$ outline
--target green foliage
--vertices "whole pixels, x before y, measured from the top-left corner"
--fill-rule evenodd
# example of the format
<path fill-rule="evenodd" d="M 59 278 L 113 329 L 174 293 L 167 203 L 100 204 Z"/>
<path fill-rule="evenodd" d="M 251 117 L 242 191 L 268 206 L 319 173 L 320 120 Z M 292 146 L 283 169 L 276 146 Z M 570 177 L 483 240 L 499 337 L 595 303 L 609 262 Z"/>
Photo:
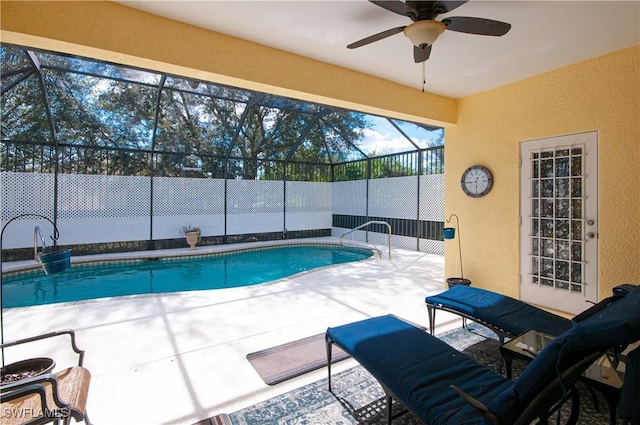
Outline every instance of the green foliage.
<path fill-rule="evenodd" d="M 330 165 L 364 157 L 358 148 L 366 129 L 371 126 L 365 114 L 328 107 L 206 83 L 195 84 L 185 79 L 88 60 L 55 54 L 33 53 L 39 66 L 35 67 L 24 49 L 6 46 L 0 47 L 3 74 L 2 115 L 2 139 L 8 146 L 2 150 L 2 168 L 26 171 L 52 171 L 57 153 L 61 172 L 97 174 L 144 175 L 254 179 L 283 179 L 305 181 L 331 181 Z M 371 174 L 377 176 L 411 175 L 416 170 L 396 160 L 388 158 L 371 162 Z M 339 174 L 345 178 L 361 178 L 367 175 L 359 165 L 340 167 Z M 45 95 L 49 101 L 53 130 L 48 120 Z M 57 151 L 45 150 L 45 146 L 58 146 Z M 45 85 L 40 85 L 40 74 Z"/>

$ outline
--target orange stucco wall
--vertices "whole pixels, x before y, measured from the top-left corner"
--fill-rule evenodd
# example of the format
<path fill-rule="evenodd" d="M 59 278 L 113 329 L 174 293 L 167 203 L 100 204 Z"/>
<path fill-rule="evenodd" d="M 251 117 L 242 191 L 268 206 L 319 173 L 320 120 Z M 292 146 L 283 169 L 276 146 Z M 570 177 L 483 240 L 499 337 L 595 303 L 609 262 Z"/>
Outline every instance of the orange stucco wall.
<path fill-rule="evenodd" d="M 640 46 L 631 48 L 579 63 L 460 100 L 456 125 L 446 127 L 446 214 L 458 214 L 464 232 L 463 247 L 465 273 L 476 285 L 518 297 L 519 251 L 519 150 L 521 141 L 592 131 L 598 131 L 599 167 L 599 246 L 599 298 L 610 296 L 612 287 L 625 282 L 640 283 Z M 493 190 L 485 197 L 477 199 L 466 197 L 460 189 L 460 176 L 467 166 L 481 164 L 492 170 L 495 182 Z M 457 245 L 447 244 L 447 271 L 455 275 Z"/>

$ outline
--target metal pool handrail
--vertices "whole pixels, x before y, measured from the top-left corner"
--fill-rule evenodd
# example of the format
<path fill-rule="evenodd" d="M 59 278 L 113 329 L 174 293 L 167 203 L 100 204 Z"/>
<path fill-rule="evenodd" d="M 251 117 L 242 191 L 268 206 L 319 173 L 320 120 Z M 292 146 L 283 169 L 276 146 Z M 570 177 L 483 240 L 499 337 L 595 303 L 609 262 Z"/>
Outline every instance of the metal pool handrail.
<path fill-rule="evenodd" d="M 387 226 L 388 230 L 388 255 L 390 260 L 391 258 L 391 227 L 388 222 L 382 221 L 369 221 L 365 223 L 342 234 L 340 238 L 340 244 L 343 245 L 343 238 L 350 233 L 372 224 L 382 224 Z"/>

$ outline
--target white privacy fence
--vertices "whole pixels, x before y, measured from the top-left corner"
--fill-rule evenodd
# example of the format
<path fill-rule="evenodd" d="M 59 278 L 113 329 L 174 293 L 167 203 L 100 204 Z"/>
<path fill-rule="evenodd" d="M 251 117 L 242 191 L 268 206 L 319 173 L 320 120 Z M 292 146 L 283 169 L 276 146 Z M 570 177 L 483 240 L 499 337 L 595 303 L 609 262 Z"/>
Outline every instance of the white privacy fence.
<path fill-rule="evenodd" d="M 54 206 L 54 174 L 38 173 L 2 172 L 0 178 L 2 198 L 0 208 L 2 224 L 19 214 L 36 213 L 53 218 L 57 209 L 57 225 L 60 232 L 59 245 L 105 244 L 116 242 L 175 239 L 181 237 L 180 228 L 188 224 L 200 227 L 203 237 L 262 234 L 280 232 L 284 238 L 289 231 L 325 230 L 336 237 L 367 220 L 386 220 L 393 228 L 392 245 L 399 247 L 436 253 L 444 253 L 440 232 L 444 218 L 444 178 L 443 174 L 335 182 L 299 182 L 264 180 L 235 180 L 192 178 L 65 174 L 58 174 L 57 202 Z M 51 225 L 43 220 L 19 219 L 7 227 L 3 241 L 3 249 L 34 247 L 33 231 L 37 224 L 46 236 L 52 233 Z M 386 233 L 359 231 L 352 234 L 356 239 L 386 244 Z"/>
<path fill-rule="evenodd" d="M 444 254 L 444 246 L 441 236 L 441 231 L 444 220 L 444 174 L 415 176 L 341 182 L 333 182 L 333 203 L 334 225 L 332 229 L 332 236 L 339 236 L 348 230 L 371 220 L 387 221 L 392 227 L 392 246 L 433 253 Z M 357 240 L 371 242 L 384 245 L 387 237 L 384 229 L 378 229 L 375 233 L 364 229 L 352 233 L 347 237 Z"/>

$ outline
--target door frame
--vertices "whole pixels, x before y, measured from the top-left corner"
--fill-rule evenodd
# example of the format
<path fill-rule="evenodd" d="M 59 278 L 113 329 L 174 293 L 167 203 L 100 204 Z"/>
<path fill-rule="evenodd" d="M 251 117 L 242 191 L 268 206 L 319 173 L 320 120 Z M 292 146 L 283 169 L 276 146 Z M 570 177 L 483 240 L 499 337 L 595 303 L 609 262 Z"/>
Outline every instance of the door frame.
<path fill-rule="evenodd" d="M 576 314 L 588 308 L 599 300 L 598 251 L 598 214 L 599 210 L 598 191 L 598 154 L 599 134 L 597 130 L 579 133 L 520 141 L 520 186 L 519 195 L 520 217 L 520 228 L 519 232 L 520 242 L 519 267 L 520 298 L 524 301 L 559 310 Z M 530 167 L 530 154 L 534 151 L 557 150 L 563 147 L 569 147 L 578 144 L 584 145 L 582 198 L 583 198 L 581 234 L 582 249 L 584 294 L 541 285 L 532 284 L 527 286 L 527 276 L 533 267 L 531 258 L 533 234 L 531 220 L 532 184 L 529 180 L 533 172 L 522 167 Z M 585 236 L 589 233 L 594 236 L 590 239 Z"/>

